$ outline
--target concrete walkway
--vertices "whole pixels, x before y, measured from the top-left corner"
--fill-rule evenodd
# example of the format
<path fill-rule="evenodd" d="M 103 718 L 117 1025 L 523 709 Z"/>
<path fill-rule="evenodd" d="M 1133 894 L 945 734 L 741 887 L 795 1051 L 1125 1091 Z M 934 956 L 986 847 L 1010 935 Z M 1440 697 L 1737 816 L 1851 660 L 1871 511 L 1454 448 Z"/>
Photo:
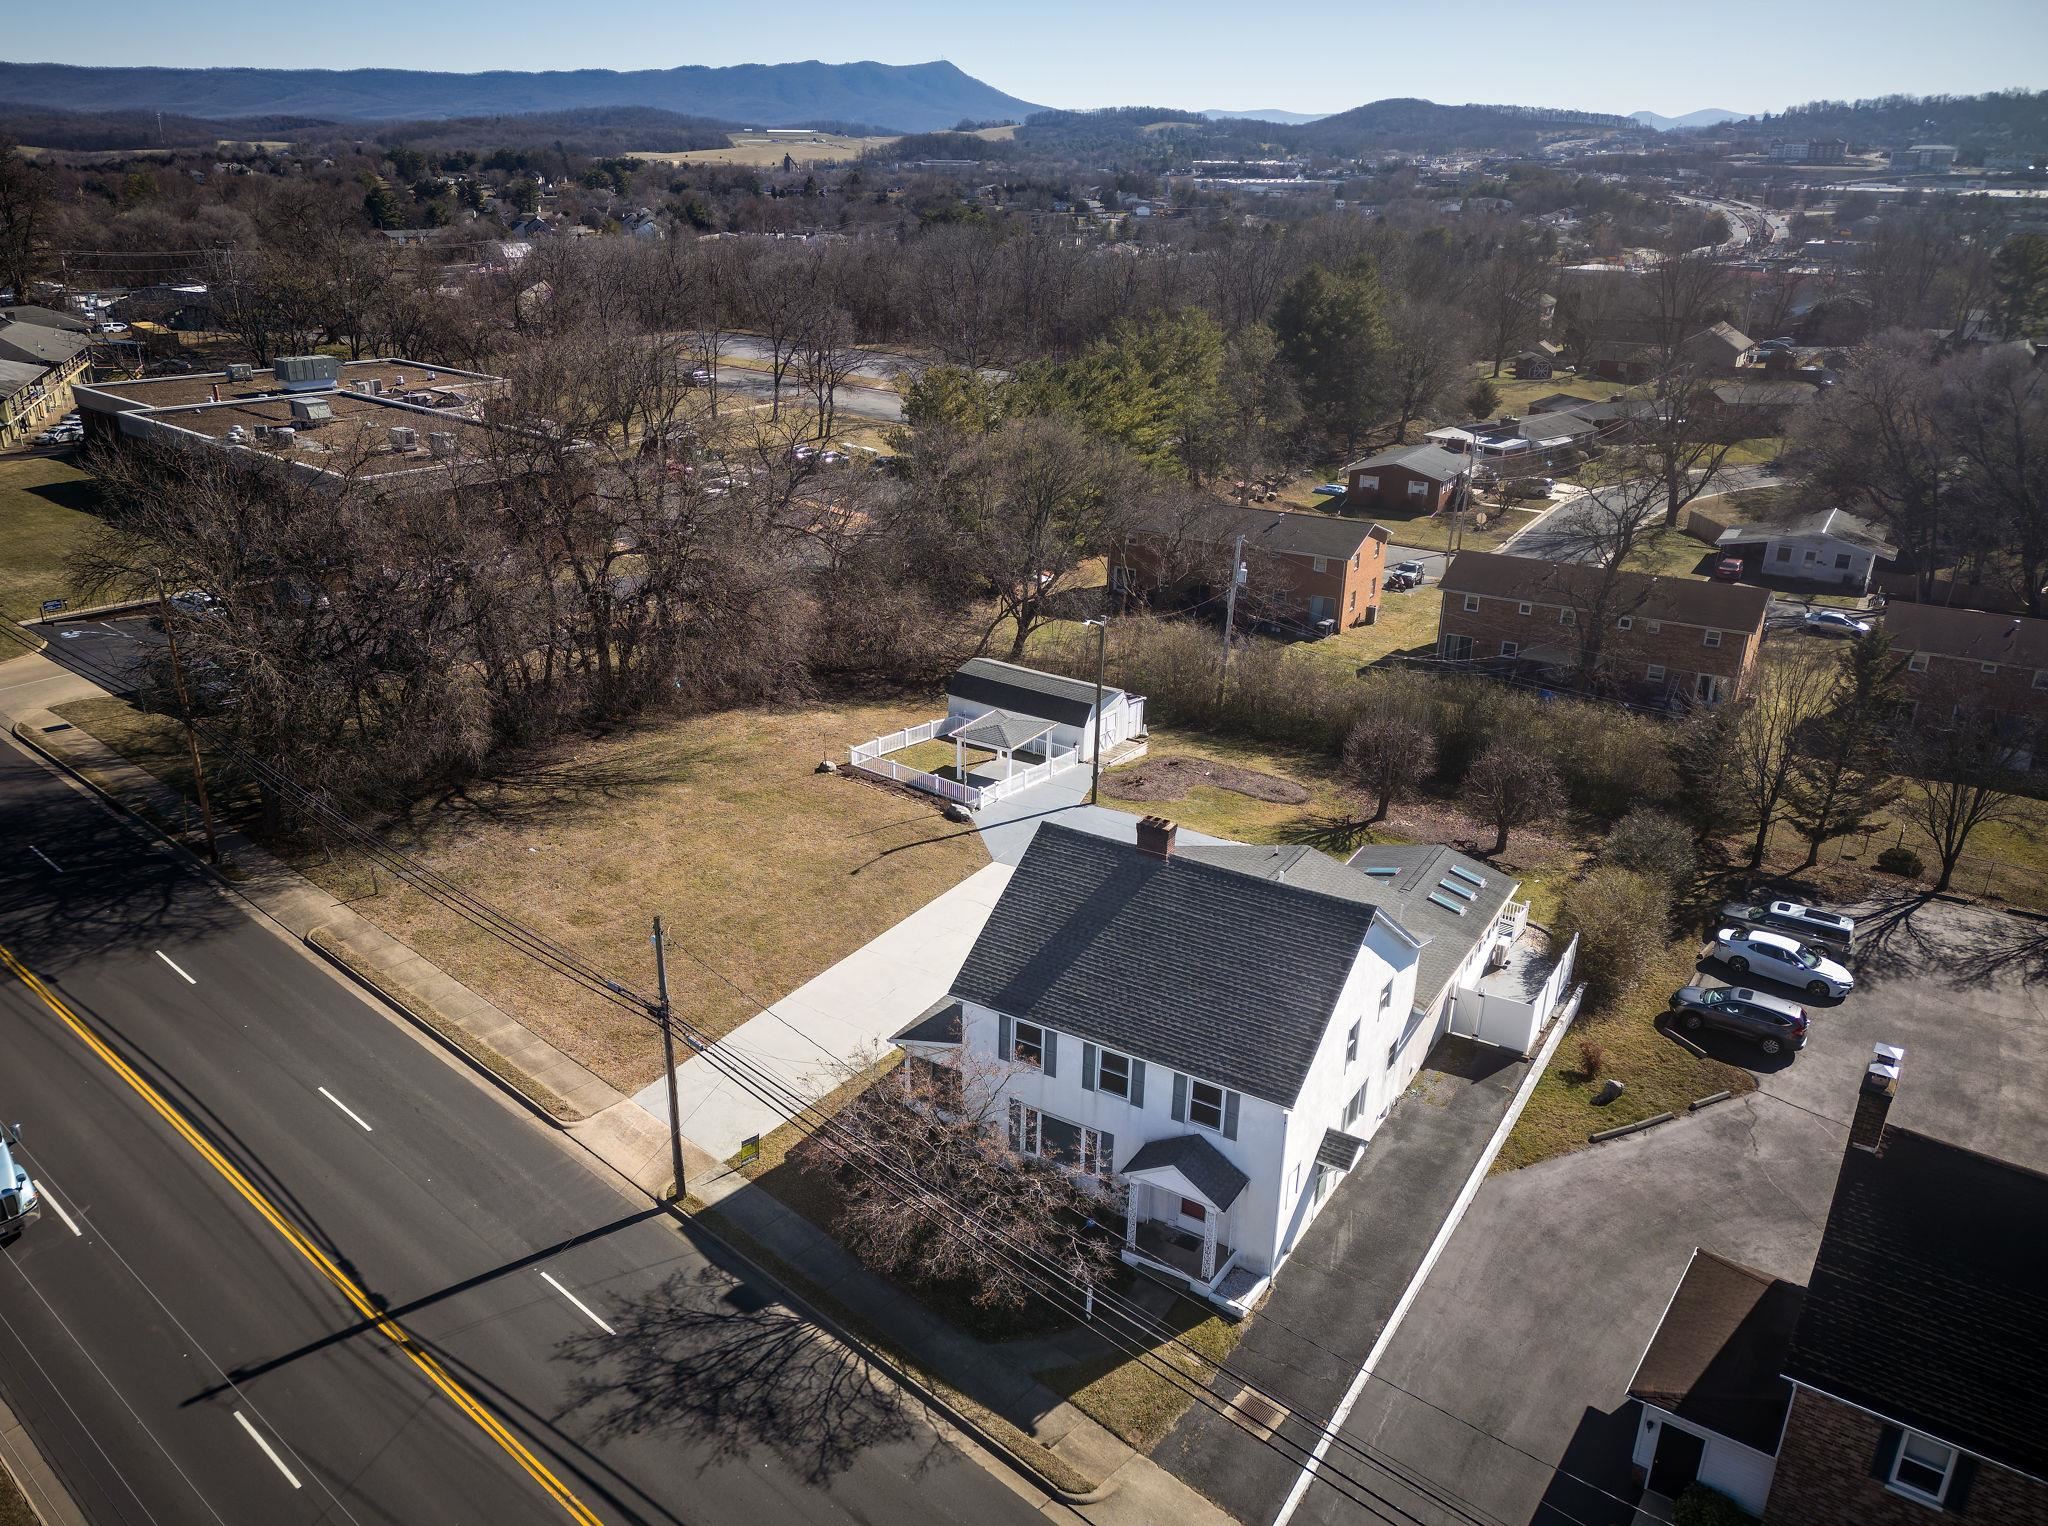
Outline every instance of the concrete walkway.
<path fill-rule="evenodd" d="M 1020 860 L 1040 825 L 1047 821 L 1127 842 L 1135 842 L 1138 814 L 1087 804 L 1092 774 L 1087 766 L 1067 769 L 1043 783 L 996 802 L 972 815 L 992 860 L 1013 866 Z M 1213 845 L 1227 840 L 1182 829 L 1180 843 Z"/>
<path fill-rule="evenodd" d="M 887 1047 L 887 1038 L 947 993 L 1013 871 L 1010 864 L 993 862 L 727 1035 L 718 1047 L 743 1058 L 809 1100 L 823 1096 L 844 1080 L 848 1067 L 861 1067 Z M 683 1132 L 718 1161 L 729 1159 L 748 1136 L 767 1133 L 784 1120 L 784 1113 L 742 1090 L 701 1056 L 693 1056 L 677 1067 Z M 666 1088 L 659 1078 L 634 1098 L 653 1117 L 666 1121 Z"/>

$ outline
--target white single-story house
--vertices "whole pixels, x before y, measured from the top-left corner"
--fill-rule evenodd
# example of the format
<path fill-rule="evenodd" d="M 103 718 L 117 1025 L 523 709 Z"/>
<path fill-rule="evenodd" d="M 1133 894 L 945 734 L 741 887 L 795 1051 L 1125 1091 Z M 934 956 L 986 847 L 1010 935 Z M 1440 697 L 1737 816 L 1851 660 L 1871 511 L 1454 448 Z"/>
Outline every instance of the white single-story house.
<path fill-rule="evenodd" d="M 999 733 L 1023 739 L 1018 746 L 1043 755 L 1073 751 L 1083 763 L 1094 758 L 1096 688 L 1092 682 L 1049 673 L 990 658 L 975 658 L 962 665 L 947 682 L 949 737 L 968 723 L 979 722 Z M 1105 754 L 1144 732 L 1144 699 L 1110 686 L 1102 690 L 1101 738 Z M 995 711 L 1013 718 L 1048 723 L 1044 727 L 983 721 Z M 969 736 L 970 745 L 986 745 Z"/>
<path fill-rule="evenodd" d="M 1459 938 L 1420 938 L 1389 912 L 1387 885 L 1310 850 L 1231 845 L 1178 848 L 1172 823 L 1145 817 L 1134 844 L 1050 824 L 1040 827 L 945 999 L 894 1037 L 918 1063 L 1000 1075 L 1014 1149 L 1063 1161 L 1103 1198 L 1105 1221 L 1122 1224 L 1126 1261 L 1185 1282 L 1229 1313 L 1243 1313 L 1292 1251 L 1340 1178 L 1353 1167 L 1426 1051 L 1437 994 L 1418 1014 L 1417 975 L 1441 985 L 1489 940 L 1507 902 L 1496 888 L 1484 906 L 1461 895 L 1476 888 L 1441 866 L 1444 900 L 1473 907 Z"/>
<path fill-rule="evenodd" d="M 1810 512 L 1786 521 L 1732 526 L 1717 537 L 1716 545 L 1723 553 L 1742 556 L 1754 575 L 1836 585 L 1867 593 L 1877 563 L 1894 559 L 1898 550 L 1873 523 L 1838 508 Z"/>
<path fill-rule="evenodd" d="M 1792 1398 L 1792 1386 L 1782 1374 L 1806 1289 L 1702 1249 L 1697 1248 L 1630 1383 L 1629 1394 L 1642 1404 L 1631 1463 L 1651 1492 L 1673 1500 L 1695 1481 L 1724 1494 L 1754 1516 L 1763 1515 Z"/>

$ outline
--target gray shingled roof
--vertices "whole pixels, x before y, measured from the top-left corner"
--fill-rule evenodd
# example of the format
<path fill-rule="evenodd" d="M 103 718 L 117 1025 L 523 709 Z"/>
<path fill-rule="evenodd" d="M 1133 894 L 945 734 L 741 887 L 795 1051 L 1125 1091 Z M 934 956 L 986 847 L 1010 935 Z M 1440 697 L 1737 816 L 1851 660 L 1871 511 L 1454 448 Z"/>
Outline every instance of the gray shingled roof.
<path fill-rule="evenodd" d="M 1742 523 L 1723 531 L 1715 543 L 1725 546 L 1792 536 L 1825 535 L 1870 549 L 1888 557 L 1897 556 L 1897 547 L 1885 538 L 1883 532 L 1869 521 L 1839 508 L 1827 508 L 1793 515 L 1781 520 Z"/>
<path fill-rule="evenodd" d="M 955 697 L 1021 714 L 1043 717 L 1062 724 L 1079 725 L 1091 720 L 1095 695 L 1093 683 L 984 657 L 969 660 L 949 679 L 946 692 Z M 1103 691 L 1105 707 L 1123 691 L 1107 686 Z"/>
<path fill-rule="evenodd" d="M 1377 910 L 1370 902 L 1292 885 L 1202 862 L 1191 848 L 1162 861 L 1124 843 L 1050 823 L 1039 829 L 954 981 L 954 995 L 1287 1107 L 1294 1105 Z"/>
<path fill-rule="evenodd" d="M 1435 481 L 1451 481 L 1469 468 L 1469 458 L 1427 443 L 1389 449 L 1351 463 L 1342 468 L 1343 475 L 1388 467 L 1397 467 Z"/>
<path fill-rule="evenodd" d="M 65 365 L 90 347 L 87 336 L 75 332 L 28 323 L 0 324 L 0 358 L 55 367 Z"/>
<path fill-rule="evenodd" d="M 1041 717 L 1022 715 L 998 708 L 988 711 L 956 729 L 946 740 L 959 740 L 971 746 L 1012 752 L 1038 739 L 1053 729 L 1055 722 Z"/>
<path fill-rule="evenodd" d="M 1248 1184 L 1249 1178 L 1201 1135 L 1187 1134 L 1154 1140 L 1143 1146 L 1124 1166 L 1122 1175 L 1162 1168 L 1174 1168 L 1220 1211 L 1226 1211 Z"/>
<path fill-rule="evenodd" d="M 959 1044 L 962 1038 L 964 1013 L 961 1001 L 949 996 L 934 1003 L 909 1025 L 892 1036 L 892 1042 L 905 1043 Z"/>
<path fill-rule="evenodd" d="M 1690 1262 L 1628 1389 L 1630 1395 L 1769 1455 L 1775 1455 L 1792 1391 L 1781 1373 L 1806 1290 L 1700 1248 Z"/>
<path fill-rule="evenodd" d="M 1365 1146 L 1364 1141 L 1334 1128 L 1326 1129 L 1315 1158 L 1322 1165 L 1341 1171 L 1348 1171 L 1355 1165 Z"/>

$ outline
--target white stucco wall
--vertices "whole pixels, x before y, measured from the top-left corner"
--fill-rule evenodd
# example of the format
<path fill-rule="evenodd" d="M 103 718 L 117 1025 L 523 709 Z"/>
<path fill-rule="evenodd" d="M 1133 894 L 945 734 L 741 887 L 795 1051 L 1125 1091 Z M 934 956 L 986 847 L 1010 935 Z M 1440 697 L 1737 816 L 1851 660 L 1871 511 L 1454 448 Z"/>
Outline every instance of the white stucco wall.
<path fill-rule="evenodd" d="M 1688 1423 L 1655 1406 L 1644 1403 L 1631 1461 L 1647 1473 L 1654 1459 L 1657 1441 L 1663 1426 L 1672 1426 L 1703 1438 L 1705 1446 L 1697 1477 L 1699 1482 L 1730 1497 L 1752 1515 L 1762 1516 L 1775 1468 L 1775 1458 L 1719 1434 Z"/>

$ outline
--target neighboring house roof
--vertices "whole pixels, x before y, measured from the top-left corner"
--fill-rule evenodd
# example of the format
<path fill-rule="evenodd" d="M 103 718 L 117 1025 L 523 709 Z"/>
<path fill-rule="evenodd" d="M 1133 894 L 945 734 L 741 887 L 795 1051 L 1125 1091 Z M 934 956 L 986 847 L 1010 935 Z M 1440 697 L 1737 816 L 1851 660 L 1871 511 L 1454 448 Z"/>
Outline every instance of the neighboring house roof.
<path fill-rule="evenodd" d="M 1716 538 L 1718 546 L 1808 536 L 1826 536 L 1868 549 L 1888 558 L 1897 556 L 1897 547 L 1886 540 L 1878 529 L 1868 521 L 1839 508 L 1807 512 L 1781 521 L 1733 526 Z"/>
<path fill-rule="evenodd" d="M 998 708 L 986 712 L 956 729 L 948 739 L 986 749 L 1012 752 L 1040 738 L 1053 729 L 1055 722 L 1040 717 L 1023 715 Z"/>
<path fill-rule="evenodd" d="M 1250 1178 L 1200 1135 L 1186 1134 L 1148 1141 L 1125 1165 L 1121 1174 L 1127 1177 L 1138 1173 L 1162 1169 L 1175 1169 L 1220 1211 L 1226 1211 L 1249 1183 Z"/>
<path fill-rule="evenodd" d="M 1454 480 L 1470 468 L 1469 458 L 1429 444 L 1418 444 L 1390 449 L 1351 463 L 1341 469 L 1340 475 L 1397 467 L 1432 481 L 1447 482 Z"/>
<path fill-rule="evenodd" d="M 0 358 L 54 367 L 67 364 L 89 348 L 88 336 L 66 329 L 52 328 L 30 323 L 17 322 L 0 325 Z"/>
<path fill-rule="evenodd" d="M 0 360 L 0 396 L 10 397 L 43 379 L 48 369 L 45 365 L 11 360 Z"/>
<path fill-rule="evenodd" d="M 1365 1142 L 1338 1129 L 1326 1129 L 1315 1155 L 1318 1163 L 1337 1170 L 1348 1171 L 1355 1165 L 1365 1146 Z"/>
<path fill-rule="evenodd" d="M 0 307 L 0 322 L 27 323 L 43 327 L 85 333 L 91 331 L 89 322 L 75 314 L 31 304 Z"/>
<path fill-rule="evenodd" d="M 954 697 L 1024 715 L 1042 717 L 1061 724 L 1080 725 L 1092 719 L 1096 691 L 1093 683 L 987 658 L 975 658 L 962 665 L 948 681 L 947 693 Z M 1106 710 L 1124 691 L 1105 687 L 1102 693 Z"/>
<path fill-rule="evenodd" d="M 1785 378 L 1781 380 L 1753 380 L 1717 383 L 1710 390 L 1715 399 L 1725 406 L 1742 407 L 1794 405 L 1810 401 L 1817 391 L 1810 383 Z"/>
<path fill-rule="evenodd" d="M 961 1042 L 963 1027 L 963 1008 L 959 999 L 948 996 L 932 1004 L 910 1024 L 892 1036 L 893 1043 L 957 1044 Z"/>
<path fill-rule="evenodd" d="M 1236 872 L 1179 851 L 1162 860 L 1132 845 L 1050 823 L 1040 827 L 960 970 L 953 995 L 1286 1106 L 1294 1105 L 1377 911 L 1371 903 Z"/>
<path fill-rule="evenodd" d="M 1699 348 L 1721 350 L 1736 358 L 1753 349 L 1754 341 L 1725 321 L 1719 321 L 1689 338 L 1685 343 L 1686 348 Z"/>
<path fill-rule="evenodd" d="M 1561 410 L 1585 419 L 1597 429 L 1604 424 L 1656 415 L 1658 405 L 1655 400 L 1644 398 L 1613 398 L 1603 402 L 1581 401 L 1578 405 Z"/>
<path fill-rule="evenodd" d="M 1886 1129 L 1882 1154 L 1847 1149 L 1784 1373 L 1799 1383 L 2038 1478 L 2048 1476 L 2048 1302 L 2042 1296 L 2042 1226 L 2048 1223 L 2048 1176 L 1903 1129 Z"/>
<path fill-rule="evenodd" d="M 1591 421 L 1575 411 L 1562 411 L 1545 413 L 1532 413 L 1518 418 L 1513 431 L 1526 439 L 1543 440 L 1559 438 L 1579 438 L 1594 432 L 1595 426 Z"/>
<path fill-rule="evenodd" d="M 1776 1454 L 1792 1389 L 1781 1374 L 1806 1291 L 1800 1287 L 1702 1249 L 1696 1250 L 1628 1389 L 1631 1396 L 1767 1454 Z"/>
<path fill-rule="evenodd" d="M 1752 631 L 1760 629 L 1772 595 L 1764 588 L 1685 577 L 1622 572 L 1617 587 L 1616 610 L 1637 616 L 1722 629 Z M 1461 551 L 1451 559 L 1440 582 L 1444 594 L 1465 593 L 1577 607 L 1586 603 L 1603 570 L 1586 564 L 1550 561 L 1485 552 Z"/>
<path fill-rule="evenodd" d="M 1225 545 L 1240 533 L 1246 537 L 1246 551 L 1348 561 L 1369 538 L 1390 539 L 1387 529 L 1371 521 L 1306 511 L 1278 511 L 1245 506 L 1217 504 L 1206 507 L 1188 520 L 1183 533 L 1200 542 Z"/>
<path fill-rule="evenodd" d="M 2048 668 L 2048 620 L 1925 604 L 1892 603 L 1885 610 L 1884 629 L 1900 652 L 1922 652 L 1979 662 L 1996 662 L 2023 668 Z"/>

